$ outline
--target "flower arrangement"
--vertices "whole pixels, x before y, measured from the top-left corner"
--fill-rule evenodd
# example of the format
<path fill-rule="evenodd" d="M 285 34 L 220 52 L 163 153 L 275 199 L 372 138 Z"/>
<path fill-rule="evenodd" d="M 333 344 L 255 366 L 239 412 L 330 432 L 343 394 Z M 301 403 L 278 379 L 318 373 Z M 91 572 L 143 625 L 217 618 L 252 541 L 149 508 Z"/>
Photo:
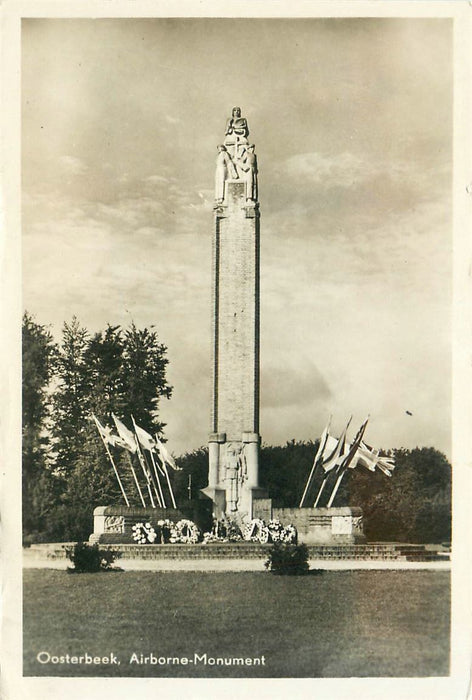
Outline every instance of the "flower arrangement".
<path fill-rule="evenodd" d="M 283 530 L 281 541 L 287 544 L 297 544 L 297 531 L 294 525 L 288 524 Z"/>
<path fill-rule="evenodd" d="M 269 531 L 270 541 L 275 542 L 282 541 L 285 531 L 282 525 L 278 519 L 272 519 L 268 521 L 267 527 Z"/>
<path fill-rule="evenodd" d="M 232 521 L 226 520 L 217 521 L 215 518 L 212 530 L 203 534 L 203 542 L 206 544 L 213 542 L 234 542 L 241 541 L 243 538 L 241 531 L 238 525 Z"/>
<path fill-rule="evenodd" d="M 171 530 L 170 542 L 172 543 L 195 544 L 200 540 L 200 533 L 199 529 L 194 522 L 183 518 L 174 525 L 172 525 Z"/>
<path fill-rule="evenodd" d="M 254 518 L 247 524 L 244 530 L 243 536 L 246 541 L 261 542 L 259 543 L 263 544 L 267 543 L 269 539 L 269 530 L 264 521 L 258 518 Z"/>
<path fill-rule="evenodd" d="M 157 522 L 157 538 L 161 545 L 170 542 L 172 534 L 173 523 L 168 519 L 162 519 Z"/>
<path fill-rule="evenodd" d="M 140 522 L 132 526 L 132 536 L 135 541 L 139 544 L 144 544 L 153 543 L 157 537 L 155 530 L 149 522 L 144 523 Z"/>
<path fill-rule="evenodd" d="M 297 529 L 291 524 L 284 527 L 278 519 L 271 519 L 267 525 L 263 520 L 256 518 L 249 522 L 244 531 L 243 536 L 246 541 L 258 542 L 262 544 L 273 542 L 295 543 L 297 539 Z"/>

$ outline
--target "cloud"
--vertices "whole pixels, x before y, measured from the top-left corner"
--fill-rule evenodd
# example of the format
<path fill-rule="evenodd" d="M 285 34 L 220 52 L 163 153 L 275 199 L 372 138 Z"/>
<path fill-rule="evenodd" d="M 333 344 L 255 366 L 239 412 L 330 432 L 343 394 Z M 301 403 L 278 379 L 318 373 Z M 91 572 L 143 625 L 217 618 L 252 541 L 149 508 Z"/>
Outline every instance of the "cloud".
<path fill-rule="evenodd" d="M 172 125 L 182 123 L 182 120 L 178 117 L 168 114 L 165 115 L 165 120 L 170 124 Z"/>
<path fill-rule="evenodd" d="M 64 155 L 58 158 L 59 164 L 62 169 L 68 174 L 77 176 L 85 174 L 89 168 L 85 164 L 80 158 L 74 156 Z"/>
<path fill-rule="evenodd" d="M 170 183 L 170 179 L 166 177 L 159 175 L 152 175 L 143 179 L 143 182 L 152 185 L 166 185 Z"/>
<path fill-rule="evenodd" d="M 263 364 L 261 371 L 261 405 L 263 410 L 271 408 L 283 407 L 300 408 L 311 403 L 315 396 L 326 398 L 330 396 L 330 390 L 326 381 L 314 363 L 306 362 L 301 366 Z"/>
<path fill-rule="evenodd" d="M 378 167 L 373 166 L 368 161 L 348 152 L 339 153 L 327 156 L 317 152 L 311 152 L 294 155 L 286 159 L 281 168 L 289 178 L 303 178 L 327 188 L 332 187 L 349 187 L 364 180 L 372 178 L 378 171 Z"/>

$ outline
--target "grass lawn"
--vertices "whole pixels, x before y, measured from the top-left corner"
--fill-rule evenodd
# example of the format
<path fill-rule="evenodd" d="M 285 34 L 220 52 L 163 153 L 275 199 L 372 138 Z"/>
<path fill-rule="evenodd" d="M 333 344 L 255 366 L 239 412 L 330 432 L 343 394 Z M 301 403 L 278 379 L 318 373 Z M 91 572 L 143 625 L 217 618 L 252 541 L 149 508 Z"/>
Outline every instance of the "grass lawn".
<path fill-rule="evenodd" d="M 289 677 L 412 677 L 448 675 L 450 587 L 449 571 L 326 571 L 321 574 L 297 577 L 275 576 L 266 572 L 124 572 L 70 575 L 63 570 L 24 570 L 24 676 Z M 133 653 L 146 656 L 194 658 L 195 653 L 212 657 L 264 657 L 265 665 L 241 666 L 207 665 L 203 663 L 129 664 Z M 46 652 L 52 656 L 78 655 L 107 656 L 114 654 L 120 663 L 111 665 L 39 663 L 36 658 L 39 652 Z"/>

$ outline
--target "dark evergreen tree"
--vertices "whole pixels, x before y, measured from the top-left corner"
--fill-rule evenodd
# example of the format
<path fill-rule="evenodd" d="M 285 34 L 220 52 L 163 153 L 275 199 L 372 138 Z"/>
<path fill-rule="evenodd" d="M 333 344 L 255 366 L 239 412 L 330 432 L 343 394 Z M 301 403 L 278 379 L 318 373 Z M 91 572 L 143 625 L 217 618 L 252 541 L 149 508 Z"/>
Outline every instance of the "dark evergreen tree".
<path fill-rule="evenodd" d="M 166 383 L 167 349 L 159 340 L 155 330 L 139 329 L 133 324 L 126 332 L 115 326 L 108 325 L 105 330 L 91 336 L 75 317 L 63 326 L 62 341 L 59 348 L 54 347 L 51 335 L 25 315 L 24 324 L 24 481 L 26 513 L 32 514 L 25 524 L 25 529 L 39 538 L 75 540 L 87 538 L 92 528 L 93 509 L 96 505 L 123 503 L 123 496 L 93 419 L 92 413 L 104 424 L 111 424 L 111 414 L 116 413 L 131 428 L 131 414 L 142 428 L 162 436 L 163 424 L 158 420 L 160 397 L 171 397 L 172 388 Z M 131 504 L 141 504 L 129 464 L 129 454 L 124 450 L 111 450 Z M 50 433 L 42 434 L 47 416 L 47 386 L 51 379 L 53 386 Z M 52 445 L 48 470 L 45 464 L 45 449 L 39 450 L 41 439 Z M 35 494 L 31 492 L 31 464 L 35 465 Z M 46 362 L 50 348 L 54 349 L 54 364 Z M 140 467 L 135 463 L 136 474 L 140 475 Z M 39 451 L 43 459 L 38 460 Z"/>
<path fill-rule="evenodd" d="M 33 532 L 38 537 L 48 529 L 51 513 L 57 500 L 58 484 L 54 476 L 50 459 L 50 444 L 48 432 L 48 421 L 50 413 L 50 385 L 53 375 L 56 356 L 56 348 L 52 335 L 46 327 L 36 323 L 31 315 L 25 312 L 22 325 L 22 456 L 23 534 L 26 541 Z"/>
<path fill-rule="evenodd" d="M 90 395 L 92 383 L 91 369 L 86 360 L 86 352 L 89 342 L 89 332 L 81 326 L 75 316 L 70 323 L 64 323 L 61 342 L 56 365 L 57 388 L 54 393 L 53 404 L 53 423 L 52 434 L 54 438 L 56 454 L 55 465 L 57 471 L 65 478 L 69 477 L 82 453 L 85 442 L 85 431 L 86 423 L 90 410 Z"/>
<path fill-rule="evenodd" d="M 166 373 L 168 361 L 166 354 L 168 348 L 159 341 L 157 332 L 146 328 L 139 330 L 134 323 L 125 331 L 122 370 L 123 391 L 126 402 L 123 408 L 124 414 L 128 416 L 132 414 L 137 423 L 151 434 L 158 433 L 162 438 L 163 423 L 158 421 L 160 397 L 170 398 L 172 393 L 172 387 L 166 383 Z"/>

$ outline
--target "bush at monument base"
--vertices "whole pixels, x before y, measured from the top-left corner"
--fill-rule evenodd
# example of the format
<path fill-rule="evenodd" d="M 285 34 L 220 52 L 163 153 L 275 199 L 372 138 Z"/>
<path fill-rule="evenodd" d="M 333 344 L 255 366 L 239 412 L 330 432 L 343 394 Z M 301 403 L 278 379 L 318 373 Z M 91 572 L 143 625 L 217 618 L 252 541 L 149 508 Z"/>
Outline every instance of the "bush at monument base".
<path fill-rule="evenodd" d="M 74 569 L 68 568 L 68 571 L 72 573 L 93 573 L 104 570 L 110 570 L 111 566 L 117 558 L 121 556 L 120 552 L 114 550 L 104 549 L 100 549 L 97 544 L 92 545 L 82 542 L 78 542 L 72 547 L 67 547 L 66 552 L 67 556 L 74 565 Z"/>
<path fill-rule="evenodd" d="M 309 557 L 308 547 L 304 544 L 288 544 L 281 542 L 277 542 L 270 548 L 268 559 L 265 564 L 265 567 L 275 574 L 286 575 L 302 575 L 307 573 L 309 569 L 308 559 Z"/>

